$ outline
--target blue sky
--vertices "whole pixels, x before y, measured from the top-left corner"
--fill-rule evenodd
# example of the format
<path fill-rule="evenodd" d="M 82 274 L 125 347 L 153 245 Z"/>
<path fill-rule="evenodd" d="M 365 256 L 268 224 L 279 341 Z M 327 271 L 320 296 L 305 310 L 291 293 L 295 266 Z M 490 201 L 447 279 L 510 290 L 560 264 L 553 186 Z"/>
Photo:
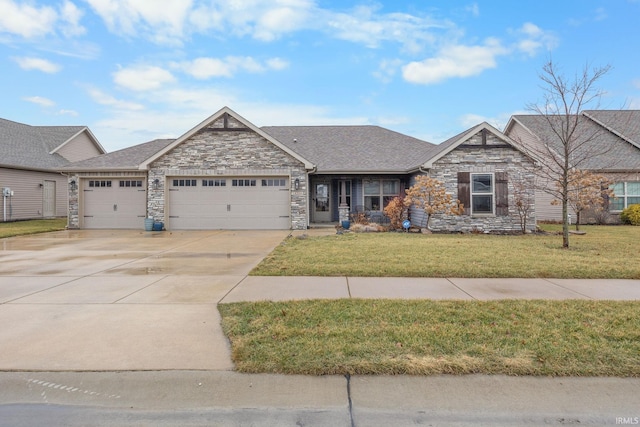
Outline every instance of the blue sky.
<path fill-rule="evenodd" d="M 640 0 L 470 1 L 442 0 L 327 1 L 317 0 L 0 0 L 0 117 L 32 125 L 87 125 L 109 152 L 157 138 L 178 137 L 226 105 L 258 126 L 276 125 L 375 124 L 437 144 L 485 120 L 501 129 L 511 115 L 526 112 L 526 105 L 541 100 L 539 70 L 550 57 L 569 76 L 588 64 L 613 67 L 597 85 L 606 92 L 602 108 L 640 108 Z"/>

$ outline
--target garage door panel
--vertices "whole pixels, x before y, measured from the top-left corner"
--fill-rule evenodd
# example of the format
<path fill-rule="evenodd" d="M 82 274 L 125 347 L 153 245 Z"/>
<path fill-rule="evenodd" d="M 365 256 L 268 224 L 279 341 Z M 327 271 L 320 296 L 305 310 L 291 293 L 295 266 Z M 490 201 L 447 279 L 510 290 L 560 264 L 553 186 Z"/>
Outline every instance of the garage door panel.
<path fill-rule="evenodd" d="M 127 229 L 143 228 L 146 215 L 146 190 L 142 186 L 145 180 L 139 179 L 86 179 L 82 181 L 83 194 L 83 228 L 98 229 L 120 228 Z"/>
<path fill-rule="evenodd" d="M 170 229 L 290 229 L 290 198 L 288 186 L 288 177 L 263 179 L 259 177 L 231 177 L 229 178 L 205 179 L 195 180 L 191 178 L 170 179 L 169 224 Z"/>

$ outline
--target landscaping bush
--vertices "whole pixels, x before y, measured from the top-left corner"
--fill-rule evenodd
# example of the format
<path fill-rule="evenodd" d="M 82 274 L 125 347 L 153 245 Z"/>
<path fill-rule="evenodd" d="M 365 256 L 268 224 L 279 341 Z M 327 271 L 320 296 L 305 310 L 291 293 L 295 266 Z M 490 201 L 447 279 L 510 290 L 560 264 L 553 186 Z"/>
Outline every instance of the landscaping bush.
<path fill-rule="evenodd" d="M 402 224 L 403 220 L 406 216 L 406 208 L 403 199 L 400 197 L 394 197 L 388 204 L 384 209 L 385 215 L 389 218 L 390 222 L 390 228 L 393 230 L 398 230 L 402 228 Z"/>
<path fill-rule="evenodd" d="M 640 204 L 635 204 L 629 206 L 622 211 L 620 217 L 622 222 L 626 224 L 632 224 L 630 225 L 640 226 Z"/>

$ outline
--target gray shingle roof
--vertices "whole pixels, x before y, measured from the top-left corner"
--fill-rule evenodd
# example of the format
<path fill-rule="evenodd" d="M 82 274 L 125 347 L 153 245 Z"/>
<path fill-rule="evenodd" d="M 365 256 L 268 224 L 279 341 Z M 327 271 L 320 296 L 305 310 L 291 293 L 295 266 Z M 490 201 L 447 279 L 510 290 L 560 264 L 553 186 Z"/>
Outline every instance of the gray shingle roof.
<path fill-rule="evenodd" d="M 127 170 L 138 169 L 139 165 L 174 141 L 176 139 L 157 139 L 152 141 L 123 149 L 84 160 L 72 163 L 60 169 L 66 171 L 81 171 L 104 170 Z"/>
<path fill-rule="evenodd" d="M 377 126 L 267 126 L 260 128 L 265 132 L 303 157 L 316 165 L 318 173 L 361 172 L 377 172 L 382 173 L 405 172 L 417 169 L 428 157 L 428 153 L 434 146 L 433 144 Z"/>
<path fill-rule="evenodd" d="M 589 140 L 577 152 L 577 158 L 587 158 L 578 166 L 583 169 L 602 170 L 627 170 L 640 169 L 640 149 L 584 115 L 579 118 L 578 132 Z M 547 141 L 558 153 L 561 149 L 559 139 L 553 132 L 546 118 L 540 115 L 515 115 L 514 118 L 527 128 L 542 141 Z M 607 123 L 613 124 L 620 123 L 618 113 L 614 111 L 601 111 L 599 115 L 602 119 L 607 119 Z M 637 128 L 637 124 L 624 129 L 632 134 Z M 552 118 L 559 121 L 564 120 L 564 116 L 559 116 Z"/>
<path fill-rule="evenodd" d="M 640 110 L 589 110 L 583 112 L 588 116 L 604 126 L 608 127 L 625 139 L 630 141 L 640 147 Z"/>
<path fill-rule="evenodd" d="M 81 126 L 32 126 L 3 119 L 0 119 L 0 164 L 5 166 L 32 169 L 49 170 L 56 170 L 70 162 L 58 154 L 48 154 L 87 127 Z"/>

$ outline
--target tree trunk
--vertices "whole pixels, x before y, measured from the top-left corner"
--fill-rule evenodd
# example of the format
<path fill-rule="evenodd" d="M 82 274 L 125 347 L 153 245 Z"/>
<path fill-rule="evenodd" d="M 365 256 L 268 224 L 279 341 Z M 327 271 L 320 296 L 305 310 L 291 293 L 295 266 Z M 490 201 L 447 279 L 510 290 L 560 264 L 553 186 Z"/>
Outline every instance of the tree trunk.
<path fill-rule="evenodd" d="M 568 202 L 564 196 L 562 203 L 563 226 L 563 248 L 569 248 L 569 235 L 568 212 Z"/>
<path fill-rule="evenodd" d="M 580 212 L 582 211 L 577 211 L 576 214 L 576 222 L 575 227 L 576 231 L 579 231 L 580 217 Z"/>

